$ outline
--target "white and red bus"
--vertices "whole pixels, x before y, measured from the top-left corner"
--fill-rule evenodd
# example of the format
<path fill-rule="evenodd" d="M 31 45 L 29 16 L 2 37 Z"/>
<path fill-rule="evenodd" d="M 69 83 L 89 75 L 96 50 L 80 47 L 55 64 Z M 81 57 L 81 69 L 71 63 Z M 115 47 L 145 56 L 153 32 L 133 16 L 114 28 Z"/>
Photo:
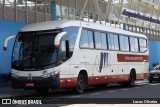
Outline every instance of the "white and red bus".
<path fill-rule="evenodd" d="M 148 70 L 148 41 L 146 36 L 141 34 L 134 33 L 120 29 L 105 25 L 93 23 L 78 21 L 51 21 L 47 22 L 42 22 L 28 25 L 24 27 L 18 32 L 17 36 L 11 36 L 7 38 L 4 43 L 4 49 L 7 49 L 7 41 L 15 37 L 15 42 L 14 44 L 11 62 L 12 69 L 11 76 L 11 86 L 14 88 L 23 88 L 21 89 L 29 88 L 37 90 L 39 92 L 46 92 L 50 89 L 63 89 L 70 88 L 75 89 L 77 93 L 84 93 L 85 86 L 100 85 L 114 83 L 118 83 L 125 84 L 130 86 L 134 86 L 136 80 L 142 80 L 147 78 Z"/>

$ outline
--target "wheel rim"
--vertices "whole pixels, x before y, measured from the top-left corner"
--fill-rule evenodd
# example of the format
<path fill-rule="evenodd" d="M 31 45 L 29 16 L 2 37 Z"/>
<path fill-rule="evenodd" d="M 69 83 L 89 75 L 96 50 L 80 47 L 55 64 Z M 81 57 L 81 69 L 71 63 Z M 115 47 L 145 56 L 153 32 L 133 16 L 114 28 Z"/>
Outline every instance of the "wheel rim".
<path fill-rule="evenodd" d="M 84 84 L 83 80 L 80 79 L 78 82 L 78 86 L 77 87 L 80 92 L 82 92 L 84 88 Z"/>

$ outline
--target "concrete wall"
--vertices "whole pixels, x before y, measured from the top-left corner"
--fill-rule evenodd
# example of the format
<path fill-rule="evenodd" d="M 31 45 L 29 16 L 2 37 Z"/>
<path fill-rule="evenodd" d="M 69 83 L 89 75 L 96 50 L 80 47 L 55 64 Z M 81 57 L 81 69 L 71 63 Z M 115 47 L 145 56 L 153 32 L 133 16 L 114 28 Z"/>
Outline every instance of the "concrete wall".
<path fill-rule="evenodd" d="M 150 69 L 154 68 L 153 67 L 154 62 L 155 63 L 159 63 L 160 65 L 160 41 L 149 41 L 149 61 Z"/>
<path fill-rule="evenodd" d="M 11 59 L 11 55 L 13 46 L 14 40 L 12 40 L 9 42 L 7 51 L 3 51 L 3 42 L 5 38 L 11 35 L 13 35 L 17 34 L 17 33 L 21 27 L 25 26 L 26 24 L 27 26 L 27 23 L 11 22 L 13 21 L 0 20 L 0 86 L 4 86 L 5 82 L 2 75 L 7 73 L 11 71 L 11 62 L 10 64 Z"/>

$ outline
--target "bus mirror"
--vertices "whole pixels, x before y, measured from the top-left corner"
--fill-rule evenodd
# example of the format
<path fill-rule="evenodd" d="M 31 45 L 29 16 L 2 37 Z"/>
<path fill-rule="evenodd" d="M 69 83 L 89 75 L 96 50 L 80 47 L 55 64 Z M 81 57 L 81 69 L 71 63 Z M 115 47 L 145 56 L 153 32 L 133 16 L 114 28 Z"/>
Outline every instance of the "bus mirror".
<path fill-rule="evenodd" d="M 54 46 L 57 48 L 59 48 L 60 44 L 60 41 L 63 35 L 64 37 L 64 35 L 68 33 L 66 32 L 62 32 L 58 34 L 57 34 L 54 41 Z"/>
<path fill-rule="evenodd" d="M 6 51 L 7 49 L 7 45 L 9 40 L 16 38 L 16 35 L 13 35 L 8 37 L 4 40 L 3 49 L 4 50 Z"/>

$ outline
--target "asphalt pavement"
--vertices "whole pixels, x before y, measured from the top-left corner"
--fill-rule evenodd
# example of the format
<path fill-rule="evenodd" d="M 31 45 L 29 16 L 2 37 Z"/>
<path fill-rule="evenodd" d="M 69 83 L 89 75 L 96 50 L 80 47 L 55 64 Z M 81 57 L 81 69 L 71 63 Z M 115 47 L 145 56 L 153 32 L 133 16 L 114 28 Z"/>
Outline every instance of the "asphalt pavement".
<path fill-rule="evenodd" d="M 15 90 L 11 88 L 7 88 L 3 90 L 1 87 L 0 92 L 0 96 L 4 98 L 12 99 L 13 98 L 17 98 L 21 100 L 30 99 L 38 100 L 42 100 L 42 103 L 46 105 L 30 105 L 26 104 L 22 105 L 23 104 L 16 104 L 12 106 L 35 106 L 39 107 L 44 106 L 48 107 L 52 106 L 57 107 L 80 107 L 84 106 L 81 104 L 90 104 L 90 106 L 99 106 L 99 103 L 101 107 L 105 106 L 105 105 L 102 104 L 110 104 L 106 106 L 108 107 L 110 107 L 110 105 L 117 107 L 119 107 L 120 106 L 115 104 L 141 104 L 160 104 L 160 82 L 149 83 L 148 81 L 137 81 L 134 87 L 125 87 L 117 84 L 113 84 L 108 86 L 98 87 L 91 87 L 87 88 L 83 94 L 80 94 L 78 95 L 74 93 L 70 90 L 52 91 L 51 90 L 48 94 L 42 95 L 39 94 L 34 91 L 28 90 Z M 155 105 L 151 107 L 158 107 Z M 17 97 L 14 96 L 19 96 Z M 7 106 L 9 105 L 4 105 Z"/>

